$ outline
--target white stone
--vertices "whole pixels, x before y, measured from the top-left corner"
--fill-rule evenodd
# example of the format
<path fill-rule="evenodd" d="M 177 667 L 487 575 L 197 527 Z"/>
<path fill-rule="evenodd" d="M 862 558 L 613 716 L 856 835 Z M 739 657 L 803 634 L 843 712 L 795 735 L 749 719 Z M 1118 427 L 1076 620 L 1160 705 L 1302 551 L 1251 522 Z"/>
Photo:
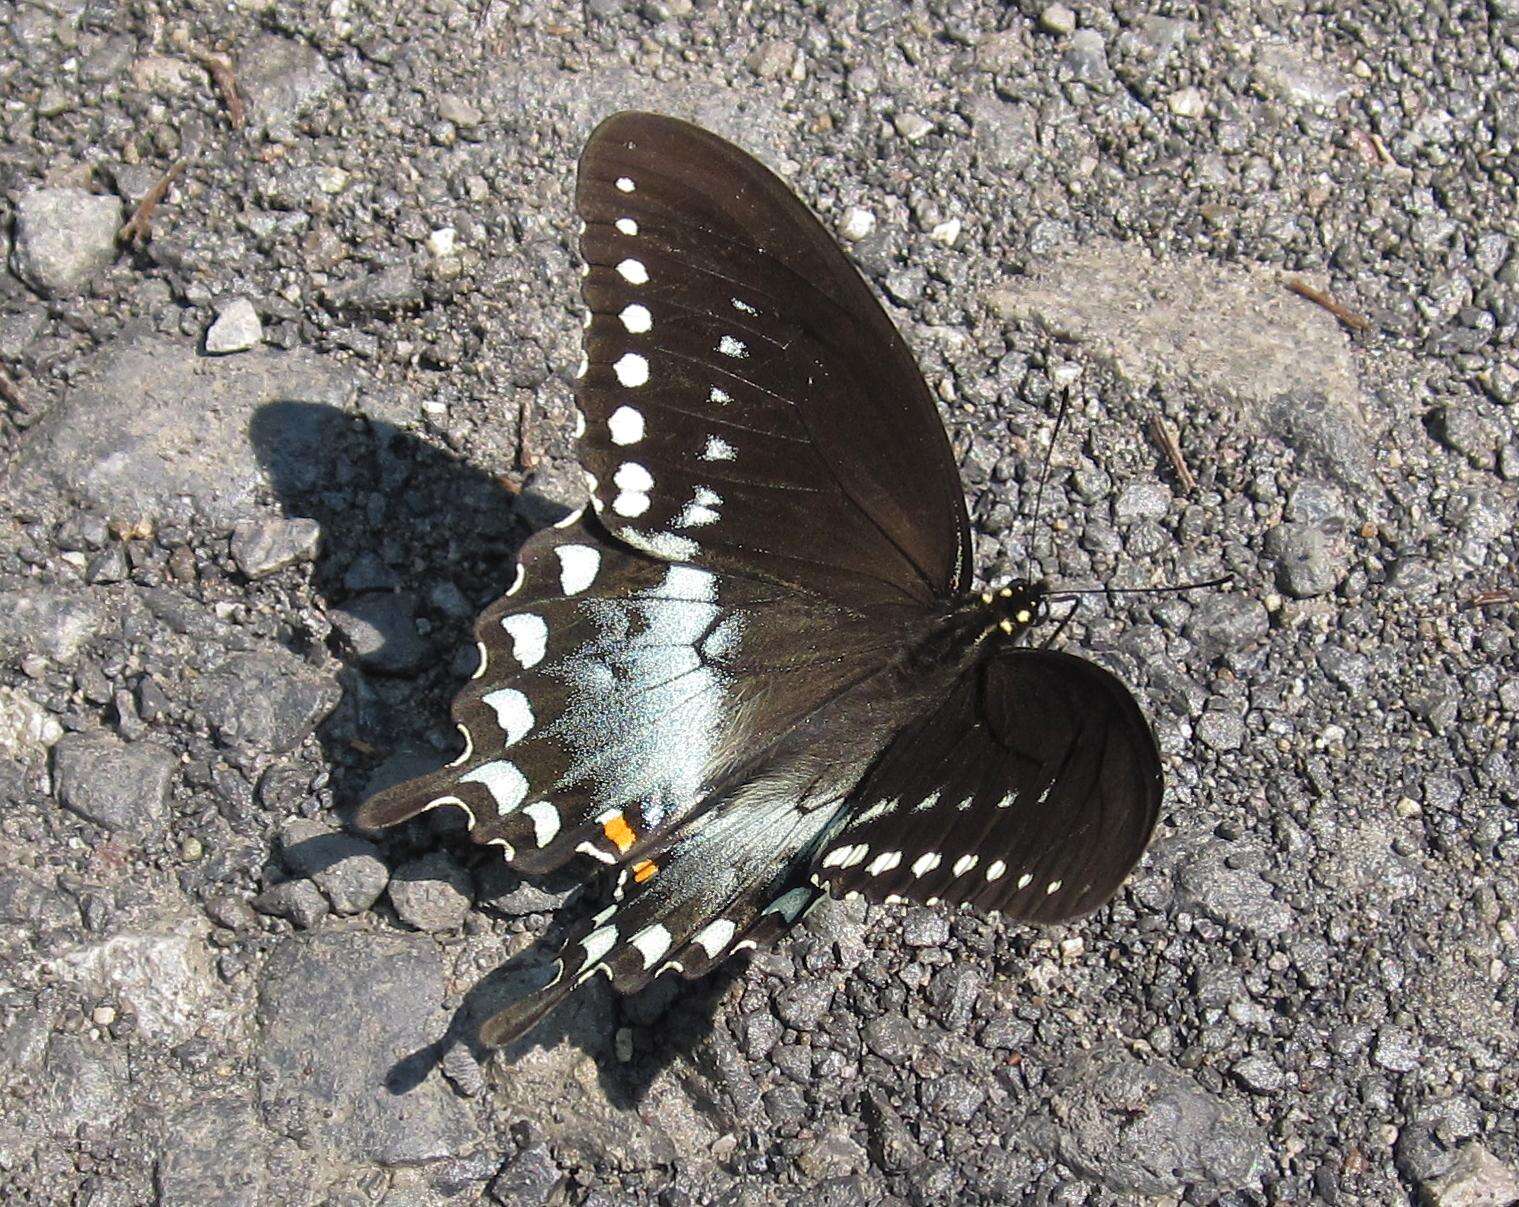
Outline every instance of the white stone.
<path fill-rule="evenodd" d="M 845 240 L 853 242 L 865 239 L 875 231 L 876 219 L 873 213 L 860 207 L 849 207 L 845 212 L 839 227 L 840 236 Z"/>
<path fill-rule="evenodd" d="M 246 351 L 256 347 L 262 342 L 263 336 L 261 321 L 251 302 L 245 298 L 237 298 L 225 307 L 208 330 L 205 339 L 205 348 L 208 353 L 221 355 Z"/>

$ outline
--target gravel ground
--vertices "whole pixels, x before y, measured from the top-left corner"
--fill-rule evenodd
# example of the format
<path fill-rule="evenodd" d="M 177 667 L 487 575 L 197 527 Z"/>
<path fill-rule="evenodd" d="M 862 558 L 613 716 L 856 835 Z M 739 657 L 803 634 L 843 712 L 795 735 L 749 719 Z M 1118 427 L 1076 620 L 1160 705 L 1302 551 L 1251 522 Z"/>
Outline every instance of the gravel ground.
<path fill-rule="evenodd" d="M 1515 159 L 1519 8 L 1512 0 L 1298 6 L 975 3 L 622 3 L 18 0 L 0 37 L 0 496 L 0 1187 L 7 1202 L 447 1203 L 1508 1202 L 1519 1198 L 1519 926 L 1514 579 L 1519 382 Z M 1157 583 L 1232 571 L 1234 589 L 1089 608 L 1066 636 L 1136 685 L 1161 738 L 1170 789 L 1156 845 L 1112 908 L 1049 932 L 918 908 L 828 905 L 787 942 L 696 985 L 663 984 L 619 1001 L 598 982 L 521 1048 L 493 1057 L 468 1042 L 472 1027 L 515 983 L 501 962 L 597 905 L 570 880 L 521 882 L 443 816 L 383 837 L 344 830 L 346 811 L 372 788 L 437 763 L 452 743 L 445 702 L 471 667 L 470 617 L 506 585 L 520 540 L 576 501 L 568 382 L 579 340 L 571 194 L 575 153 L 598 118 L 631 106 L 690 116 L 765 157 L 840 234 L 919 354 L 960 456 L 984 570 L 1020 567 L 1030 541 L 1031 480 L 1061 387 L 1075 389 L 1035 542 L 1043 567 L 1067 582 Z M 121 247 L 116 229 L 172 168 L 149 231 Z M 1151 431 L 1163 416 L 1195 483 L 1177 475 Z M 1333 295 L 1347 320 L 1288 290 L 1290 277 Z"/>

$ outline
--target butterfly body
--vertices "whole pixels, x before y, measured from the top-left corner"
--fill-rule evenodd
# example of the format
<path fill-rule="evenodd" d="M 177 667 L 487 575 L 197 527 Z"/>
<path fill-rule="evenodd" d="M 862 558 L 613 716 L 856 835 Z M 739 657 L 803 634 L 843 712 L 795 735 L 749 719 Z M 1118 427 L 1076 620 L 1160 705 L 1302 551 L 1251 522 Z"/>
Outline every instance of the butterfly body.
<path fill-rule="evenodd" d="M 617 869 L 613 904 L 568 934 L 548 984 L 486 1025 L 487 1041 L 519 1036 L 577 985 L 600 972 L 625 992 L 666 971 L 697 977 L 729 955 L 782 933 L 823 893 L 969 905 L 1045 923 L 1078 916 L 1107 901 L 1143 851 L 1158 812 L 1162 777 L 1150 728 L 1122 683 L 1094 663 L 1028 643 L 1048 614 L 1046 586 L 1025 581 L 973 592 L 969 523 L 952 455 L 934 403 L 900 336 L 838 247 L 780 181 L 733 145 L 675 119 L 628 112 L 608 119 L 592 135 L 581 161 L 577 195 L 589 322 L 577 385 L 591 509 L 529 539 L 516 583 L 479 620 L 480 669 L 453 706 L 466 748 L 447 768 L 369 799 L 360 820 L 384 826 L 444 803 L 465 809 L 474 841 L 496 845 L 513 867 L 536 874 L 578 859 Z"/>

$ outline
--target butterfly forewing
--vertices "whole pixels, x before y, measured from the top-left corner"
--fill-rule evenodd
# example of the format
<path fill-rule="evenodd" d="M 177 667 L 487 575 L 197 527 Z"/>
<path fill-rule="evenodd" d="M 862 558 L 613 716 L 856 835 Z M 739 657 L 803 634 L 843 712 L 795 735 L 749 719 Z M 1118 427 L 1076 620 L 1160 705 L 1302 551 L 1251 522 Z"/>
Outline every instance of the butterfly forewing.
<path fill-rule="evenodd" d="M 879 608 L 873 625 L 852 624 L 836 603 L 794 589 L 650 557 L 610 537 L 592 517 L 536 534 L 523 549 L 517 583 L 483 614 L 477 626 L 480 666 L 452 706 L 466 750 L 448 767 L 370 798 L 360 816 L 369 825 L 388 825 L 443 803 L 465 809 L 474 841 L 499 845 L 511 866 L 534 873 L 552 870 L 579 853 L 610 864 L 635 862 L 729 784 L 745 778 L 796 725 L 890 661 L 911 628 L 912 613 Z"/>
<path fill-rule="evenodd" d="M 364 820 L 386 825 L 443 802 L 466 809 L 475 841 L 500 845 L 510 863 L 529 872 L 550 870 L 578 853 L 614 863 L 634 839 L 686 810 L 712 774 L 725 733 L 731 662 L 743 623 L 733 608 L 719 603 L 712 575 L 651 560 L 610 540 L 590 523 L 577 523 L 539 533 L 525 546 L 515 586 L 483 614 L 477 626 L 480 662 L 475 676 L 456 699 L 453 712 L 467 746 L 459 760 L 425 779 L 397 787 L 366 802 Z"/>
<path fill-rule="evenodd" d="M 581 251 L 589 269 L 583 292 L 591 314 L 579 395 L 588 422 L 581 449 L 603 520 L 613 533 L 658 556 L 767 576 L 858 607 L 881 601 L 927 605 L 964 587 L 969 577 L 969 538 L 963 500 L 944 429 L 919 371 L 867 286 L 820 225 L 774 176 L 749 156 L 712 135 L 674 119 L 634 113 L 615 116 L 598 127 L 581 158 L 577 205 L 585 225 Z"/>
<path fill-rule="evenodd" d="M 835 891 L 858 891 L 874 901 L 890 898 L 968 904 L 1034 922 L 1057 922 L 1087 913 L 1108 901 L 1142 855 L 1156 821 L 1163 786 L 1159 758 L 1149 726 L 1126 688 L 1112 674 L 1088 661 L 1056 651 L 1005 649 L 980 662 L 957 683 L 947 699 L 897 734 L 852 797 L 846 818 L 818 852 L 816 872 Z"/>

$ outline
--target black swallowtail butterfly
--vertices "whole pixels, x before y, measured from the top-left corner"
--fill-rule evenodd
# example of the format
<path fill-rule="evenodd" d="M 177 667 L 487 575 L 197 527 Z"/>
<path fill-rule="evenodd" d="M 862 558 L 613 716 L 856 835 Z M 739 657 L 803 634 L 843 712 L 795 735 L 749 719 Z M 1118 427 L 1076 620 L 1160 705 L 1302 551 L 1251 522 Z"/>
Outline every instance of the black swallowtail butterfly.
<path fill-rule="evenodd" d="M 697 978 L 733 952 L 772 940 L 824 893 L 971 906 L 1042 924 L 1073 918 L 1106 903 L 1141 856 L 1157 818 L 1163 779 L 1152 731 L 1128 690 L 1108 671 L 1069 654 L 1019 643 L 1048 614 L 1046 587 L 1029 582 L 973 593 L 970 528 L 955 463 L 933 400 L 903 341 L 863 280 L 811 213 L 757 160 L 707 131 L 668 117 L 632 112 L 611 116 L 594 131 L 580 160 L 577 193 L 589 321 L 578 379 L 579 447 L 595 514 L 573 516 L 527 541 L 514 585 L 478 622 L 480 668 L 453 706 L 466 749 L 449 767 L 368 799 L 359 820 L 383 827 L 446 803 L 467 811 L 474 841 L 498 845 L 512 868 L 542 874 L 582 855 L 620 869 L 614 903 L 568 936 L 549 985 L 490 1020 L 485 1042 L 510 1042 L 596 972 L 629 993 L 666 970 Z"/>

